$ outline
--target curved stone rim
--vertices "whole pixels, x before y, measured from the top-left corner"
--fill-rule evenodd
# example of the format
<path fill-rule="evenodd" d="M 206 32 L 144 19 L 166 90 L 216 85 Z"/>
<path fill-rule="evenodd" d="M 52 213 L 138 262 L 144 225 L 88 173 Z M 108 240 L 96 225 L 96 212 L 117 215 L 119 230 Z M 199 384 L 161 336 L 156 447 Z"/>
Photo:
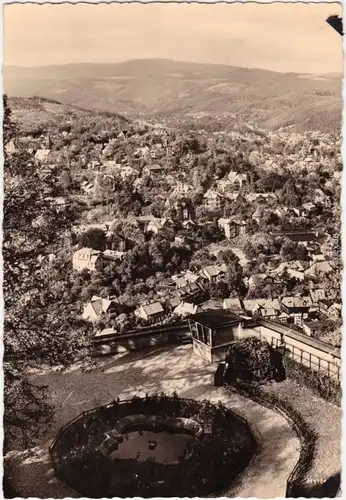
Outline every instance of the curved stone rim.
<path fill-rule="evenodd" d="M 140 430 L 143 425 L 148 426 L 155 432 L 162 430 L 180 430 L 187 434 L 192 435 L 194 441 L 187 444 L 189 453 L 184 456 L 184 460 L 188 460 L 193 455 L 193 445 L 195 441 L 201 438 L 203 434 L 203 428 L 198 422 L 191 418 L 175 417 L 162 417 L 154 415 L 138 414 L 135 414 L 124 417 L 117 421 L 113 429 L 105 433 L 105 438 L 98 450 L 107 457 L 122 443 L 124 434 L 138 430 Z M 163 464 L 172 466 L 179 465 L 180 460 L 166 462 L 156 461 L 159 464 Z M 130 430 L 131 426 L 135 428 Z"/>
<path fill-rule="evenodd" d="M 134 413 L 135 409 L 141 411 L 137 404 L 148 403 L 154 403 L 152 410 L 155 415 L 155 403 L 162 403 L 173 404 L 172 408 L 172 412 L 187 412 L 187 417 L 170 417 L 169 413 L 165 412 L 156 414 L 157 418 L 162 418 L 168 421 L 173 418 L 177 423 L 180 419 L 180 423 L 188 421 L 188 427 L 195 430 L 200 439 L 198 440 L 194 439 L 192 444 L 193 452 L 189 461 L 181 460 L 175 464 L 171 462 L 169 463 L 155 462 L 160 469 L 175 469 L 180 470 L 181 467 L 185 467 L 195 456 L 194 449 L 196 444 L 205 439 L 209 439 L 209 434 L 213 434 L 212 427 L 212 420 L 221 412 L 227 420 L 227 415 L 233 418 L 241 427 L 244 440 L 243 453 L 239 456 L 240 462 L 235 464 L 234 471 L 230 472 L 223 464 L 220 477 L 220 481 L 225 484 L 223 488 L 247 467 L 257 448 L 257 442 L 246 419 L 241 416 L 228 407 L 219 402 L 180 397 L 175 392 L 171 395 L 152 393 L 154 394 L 148 394 L 144 397 L 135 395 L 130 399 L 117 399 L 110 403 L 88 410 L 84 411 L 62 427 L 49 447 L 51 457 L 55 474 L 55 477 L 84 496 L 90 495 L 90 489 L 85 489 L 88 479 L 76 482 L 74 478 L 78 459 L 75 465 L 76 456 L 72 449 L 79 450 L 81 446 L 83 451 L 87 450 L 81 440 L 88 436 L 87 428 L 91 423 L 92 429 L 94 435 L 96 421 L 95 417 L 101 416 L 101 421 L 110 423 L 109 419 L 106 415 L 108 411 L 116 410 L 123 405 L 128 405 L 130 410 L 126 416 L 122 411 L 117 419 L 110 418 L 112 426 L 107 428 L 113 430 L 117 423 L 122 420 L 128 423 L 129 421 L 126 417 L 136 416 L 143 413 Z M 104 454 L 100 453 L 99 447 L 105 435 L 106 429 L 104 429 L 97 444 L 94 449 L 101 460 L 102 455 L 111 464 L 112 460 Z M 195 481 L 191 482 L 195 485 L 190 487 L 187 485 L 188 491 L 194 492 L 189 496 L 196 497 L 199 481 L 196 486 Z M 219 491 L 220 487 L 219 483 L 212 486 L 212 490 L 206 489 L 208 497 L 211 491 Z M 108 482 L 108 478 L 105 484 L 104 480 L 99 484 L 95 485 L 92 480 L 92 488 L 100 488 Z M 200 487 L 204 491 L 209 480 L 205 479 Z M 73 469 L 69 468 L 69 454 L 72 458 Z M 65 436 L 69 436 L 72 441 L 68 446 Z M 191 425 L 191 421 L 199 424 L 201 429 Z M 77 424 L 80 428 L 82 433 L 72 427 Z M 205 449 L 204 454 L 208 463 L 208 453 Z M 223 426 L 217 426 L 217 435 Z M 112 474 L 112 467 L 108 469 L 107 474 Z M 203 410 L 203 418 L 200 414 L 200 410 Z M 92 471 L 92 478 L 96 471 Z M 103 498 L 109 494 L 102 494 Z M 86 466 L 84 465 L 81 470 L 83 471 Z M 223 455 L 228 455 L 228 453 L 223 453 Z M 76 477 L 81 477 L 78 473 Z M 146 414 L 146 419 L 149 415 L 150 414 Z M 239 449 L 234 450 L 238 453 Z M 160 480 L 158 484 L 163 483 Z M 106 414 L 102 415 L 105 410 Z M 127 425 L 122 428 L 126 429 Z M 210 415 L 208 410 L 211 410 Z"/>

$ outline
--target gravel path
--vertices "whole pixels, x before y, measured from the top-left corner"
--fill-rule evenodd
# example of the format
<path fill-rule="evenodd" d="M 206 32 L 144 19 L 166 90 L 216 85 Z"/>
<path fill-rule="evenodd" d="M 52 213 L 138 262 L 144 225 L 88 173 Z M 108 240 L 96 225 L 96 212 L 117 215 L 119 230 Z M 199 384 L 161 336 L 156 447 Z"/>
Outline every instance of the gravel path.
<path fill-rule="evenodd" d="M 159 348 L 149 351 L 126 354 L 121 357 L 104 358 L 92 372 L 85 373 L 77 366 L 67 372 L 47 372 L 33 374 L 32 379 L 49 387 L 51 401 L 56 410 L 53 422 L 36 448 L 22 453 L 12 452 L 7 461 L 9 474 L 14 486 L 23 497 L 52 498 L 79 497 L 75 493 L 55 479 L 51 466 L 48 450 L 48 446 L 60 427 L 83 411 L 110 402 L 118 396 L 124 398 L 147 393 L 176 391 L 180 396 L 198 399 L 209 399 L 212 403 L 220 401 L 246 419 L 260 444 L 259 451 L 246 469 L 229 491 L 222 494 L 228 497 L 250 497 L 265 498 L 284 497 L 287 479 L 299 457 L 300 444 L 298 439 L 285 419 L 275 412 L 241 396 L 213 386 L 213 376 L 215 365 L 205 364 L 203 360 L 192 353 L 191 346 L 180 346 L 173 348 Z"/>

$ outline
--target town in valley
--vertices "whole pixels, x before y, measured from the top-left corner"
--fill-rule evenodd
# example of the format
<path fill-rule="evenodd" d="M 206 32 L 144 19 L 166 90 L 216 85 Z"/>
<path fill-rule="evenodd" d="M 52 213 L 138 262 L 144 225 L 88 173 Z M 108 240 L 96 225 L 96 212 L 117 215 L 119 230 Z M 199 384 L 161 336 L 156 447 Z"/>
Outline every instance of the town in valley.
<path fill-rule="evenodd" d="M 341 154 L 342 70 L 310 73 L 239 67 L 219 64 L 179 62 L 164 58 L 145 58 L 112 64 L 72 64 L 28 68 L 4 65 L 4 237 L 4 427 L 5 497 L 39 497 L 214 496 L 263 498 L 340 496 L 342 276 L 341 237 Z M 341 37 L 326 22 L 326 6 L 284 5 L 293 12 L 321 12 L 321 28 L 332 52 L 341 49 Z"/>

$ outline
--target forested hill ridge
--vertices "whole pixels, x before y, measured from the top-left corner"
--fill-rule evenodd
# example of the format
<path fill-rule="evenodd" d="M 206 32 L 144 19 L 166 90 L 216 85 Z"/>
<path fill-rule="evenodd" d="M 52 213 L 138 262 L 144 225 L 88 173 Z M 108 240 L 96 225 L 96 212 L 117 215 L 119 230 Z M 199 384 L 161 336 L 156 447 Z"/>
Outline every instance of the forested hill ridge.
<path fill-rule="evenodd" d="M 25 98 L 11 97 L 9 101 L 12 119 L 18 126 L 18 136 L 34 154 L 39 150 L 46 150 L 48 155 L 46 161 L 60 165 L 65 170 L 89 172 L 91 163 L 93 171 L 107 162 L 134 167 L 140 174 L 142 167 L 157 162 L 167 174 L 173 174 L 179 180 L 193 177 L 193 171 L 203 166 L 199 183 L 206 189 L 215 177 L 221 179 L 229 168 L 253 170 L 261 165 L 265 168 L 266 163 L 275 164 L 277 169 L 301 169 L 303 164 L 308 168 L 311 164 L 311 159 L 318 160 L 338 162 L 335 147 L 340 142 L 340 132 L 333 133 L 330 129 L 327 133 L 315 131 L 295 133 L 291 129 L 271 132 L 246 122 L 229 122 L 227 129 L 219 117 L 188 117 L 183 121 L 177 120 L 173 123 L 163 119 L 143 118 L 132 119 L 117 113 L 90 110 L 40 97 Z M 264 190 L 276 188 L 268 185 Z"/>
<path fill-rule="evenodd" d="M 315 75 L 311 74 L 282 73 L 258 69 L 234 67 L 223 65 L 178 62 L 169 60 L 150 59 L 130 61 L 116 64 L 75 64 L 34 68 L 24 68 L 9 66 L 4 68 L 4 87 L 8 96 L 41 96 L 88 109 L 120 113 L 124 113 L 131 118 L 146 117 L 169 120 L 169 124 L 212 117 L 217 118 L 224 129 L 245 122 L 272 131 L 286 129 L 297 132 L 316 130 L 324 132 L 335 132 L 340 130 L 342 107 L 342 74 Z"/>
<path fill-rule="evenodd" d="M 102 122 L 103 118 L 111 121 L 113 125 L 121 127 L 129 123 L 129 119 L 122 115 L 117 113 L 105 112 L 98 112 L 94 110 L 84 109 L 80 107 L 62 103 L 53 99 L 48 99 L 36 96 L 31 98 L 13 97 L 9 99 L 11 108 L 12 120 L 20 125 L 18 133 L 22 135 L 29 135 L 33 133 L 37 135 L 39 131 L 46 132 L 53 131 L 53 133 L 59 129 L 59 125 L 73 122 L 76 127 L 79 122 L 83 122 L 86 124 L 87 120 L 91 120 L 90 127 L 93 131 L 97 130 L 96 123 L 98 119 Z"/>

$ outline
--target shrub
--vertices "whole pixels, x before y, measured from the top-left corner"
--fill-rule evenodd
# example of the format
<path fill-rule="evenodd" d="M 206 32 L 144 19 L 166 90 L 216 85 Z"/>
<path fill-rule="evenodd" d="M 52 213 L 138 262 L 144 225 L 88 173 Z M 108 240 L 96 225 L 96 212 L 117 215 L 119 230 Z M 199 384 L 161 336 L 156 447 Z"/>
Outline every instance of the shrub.
<path fill-rule="evenodd" d="M 296 465 L 292 471 L 287 481 L 286 493 L 286 497 L 296 498 L 301 497 L 311 497 L 311 488 L 306 483 L 307 474 L 310 468 L 315 455 L 315 445 L 317 437 L 314 431 L 295 408 L 289 402 L 281 400 L 276 394 L 266 392 L 262 387 L 250 385 L 238 382 L 234 387 L 228 386 L 228 390 L 235 390 L 258 403 L 268 407 L 281 414 L 284 413 L 286 418 L 290 420 L 295 431 L 299 436 L 301 443 L 301 447 L 299 459 Z"/>
<path fill-rule="evenodd" d="M 326 400 L 341 407 L 341 388 L 340 383 L 323 373 L 314 371 L 292 359 L 286 356 L 283 358 L 283 365 L 285 370 L 286 376 L 309 388 L 316 394 Z"/>
<path fill-rule="evenodd" d="M 266 342 L 254 337 L 251 337 L 235 343 L 231 346 L 226 356 L 226 361 L 228 365 L 227 371 L 225 377 L 225 382 L 231 382 L 238 379 L 247 382 L 262 382 L 270 380 L 282 380 L 285 378 L 282 364 L 282 357 L 280 353 L 274 349 Z"/>

